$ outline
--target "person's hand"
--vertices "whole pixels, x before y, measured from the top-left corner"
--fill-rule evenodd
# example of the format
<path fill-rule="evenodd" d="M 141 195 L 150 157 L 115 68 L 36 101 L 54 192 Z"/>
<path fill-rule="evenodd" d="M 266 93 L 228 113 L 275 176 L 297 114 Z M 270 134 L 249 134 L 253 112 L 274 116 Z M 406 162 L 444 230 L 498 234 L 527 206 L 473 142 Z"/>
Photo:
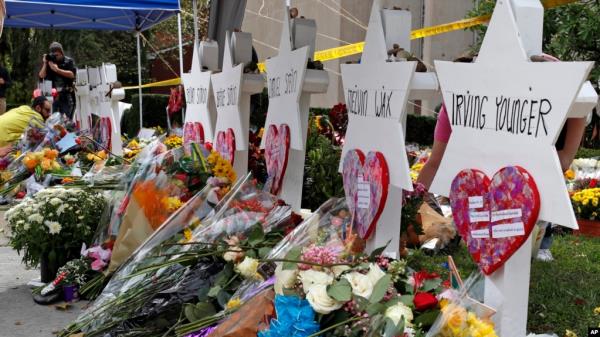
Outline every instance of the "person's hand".
<path fill-rule="evenodd" d="M 42 63 L 45 64 L 47 63 L 47 54 L 44 54 L 42 59 Z"/>
<path fill-rule="evenodd" d="M 0 78 L 0 85 L 4 85 L 5 84 L 5 80 L 2 78 Z"/>
<path fill-rule="evenodd" d="M 56 70 L 57 72 L 59 68 L 58 68 L 57 64 L 53 63 L 55 62 L 49 61 L 48 64 L 51 69 L 56 72 Z"/>

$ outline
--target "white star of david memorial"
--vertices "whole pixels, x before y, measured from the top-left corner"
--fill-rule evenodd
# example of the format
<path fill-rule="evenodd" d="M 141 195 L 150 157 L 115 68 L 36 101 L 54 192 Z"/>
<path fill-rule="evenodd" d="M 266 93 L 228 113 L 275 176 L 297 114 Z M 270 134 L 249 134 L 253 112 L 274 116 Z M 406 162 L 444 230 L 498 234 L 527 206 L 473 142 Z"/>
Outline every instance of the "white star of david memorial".
<path fill-rule="evenodd" d="M 346 155 L 350 150 L 359 149 L 366 155 L 372 151 L 379 151 L 384 155 L 389 171 L 390 185 L 386 204 L 372 239 L 368 243 L 372 249 L 391 241 L 386 252 L 397 255 L 400 230 L 400 224 L 402 189 L 412 191 L 412 184 L 405 147 L 403 126 L 401 122 L 406 111 L 405 107 L 407 102 L 417 62 L 387 62 L 387 52 L 381 14 L 381 1 L 375 1 L 372 8 L 363 52 L 360 64 L 342 64 L 341 69 L 344 91 L 349 117 L 349 122 L 341 158 L 340 169 Z"/>
<path fill-rule="evenodd" d="M 202 65 L 200 60 L 198 46 L 194 44 L 191 72 L 182 74 L 182 82 L 185 88 L 186 108 L 185 124 L 198 122 L 202 127 L 204 134 L 204 140 L 208 141 L 212 141 L 215 136 L 216 111 L 211 82 L 211 71 L 202 71 Z"/>
<path fill-rule="evenodd" d="M 264 130 L 268 130 L 270 125 L 278 126 L 286 123 L 290 129 L 290 148 L 298 150 L 304 150 L 306 141 L 308 115 L 304 116 L 300 108 L 300 102 L 309 54 L 309 47 L 305 46 L 292 51 L 289 16 L 286 6 L 280 41 L 278 56 L 266 60 L 266 66 L 267 84 L 269 96 L 269 106 Z M 261 148 L 263 149 L 266 137 L 262 138 Z"/>
<path fill-rule="evenodd" d="M 564 180 L 558 156 L 554 145 L 566 120 L 569 110 L 592 66 L 593 62 L 556 62 L 536 63 L 530 62 L 523 47 L 509 1 L 503 0 L 498 3 L 476 62 L 471 64 L 436 61 L 435 64 L 452 131 L 444 156 L 430 190 L 436 194 L 449 195 L 451 181 L 463 169 L 475 168 L 481 170 L 491 177 L 501 168 L 511 165 L 518 165 L 526 169 L 535 180 L 541 197 L 541 205 L 539 218 L 571 228 L 578 228 Z"/>
<path fill-rule="evenodd" d="M 462 169 L 480 169 L 490 177 L 504 166 L 517 165 L 526 169 L 536 182 L 541 202 L 539 218 L 572 228 L 578 228 L 566 188 L 558 156 L 554 145 L 577 95 L 592 67 L 593 62 L 559 62 L 537 63 L 530 62 L 522 42 L 511 2 L 507 0 L 498 0 L 478 58 L 474 64 L 470 64 L 436 61 L 437 72 L 452 129 L 452 133 L 439 169 L 431 187 L 432 192 L 444 195 L 449 195 L 452 180 Z M 499 310 L 494 319 L 498 335 L 505 337 L 523 337 L 526 333 L 529 281 L 532 238 L 530 237 L 499 270 L 485 279 L 485 303 Z M 525 34 L 530 38 L 543 22 L 537 22 L 529 26 L 524 24 Z M 523 5 L 525 1 L 516 1 L 517 5 Z"/>

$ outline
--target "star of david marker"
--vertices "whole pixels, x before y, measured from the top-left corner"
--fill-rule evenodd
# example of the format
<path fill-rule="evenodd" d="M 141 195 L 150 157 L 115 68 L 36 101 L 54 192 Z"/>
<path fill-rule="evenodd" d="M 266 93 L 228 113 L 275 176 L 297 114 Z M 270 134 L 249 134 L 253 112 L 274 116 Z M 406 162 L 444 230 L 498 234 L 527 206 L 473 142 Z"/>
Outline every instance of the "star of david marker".
<path fill-rule="evenodd" d="M 259 74 L 243 74 L 244 64 L 234 65 L 229 32 L 227 32 L 225 41 L 222 72 L 211 75 L 214 96 L 217 112 L 217 119 L 213 143 L 217 145 L 221 144 L 225 152 L 234 153 L 233 166 L 238 176 L 242 177 L 247 173 L 248 165 L 248 151 L 250 104 L 250 95 L 261 92 L 264 85 L 264 77 Z M 226 136 L 232 134 L 234 139 Z M 225 139 L 225 144 L 220 140 Z"/>
<path fill-rule="evenodd" d="M 398 255 L 399 245 L 402 189 L 413 190 L 405 148 L 402 121 L 417 62 L 387 62 L 387 53 L 381 15 L 381 1 L 375 1 L 372 8 L 361 64 L 342 64 L 341 69 L 345 97 L 349 115 L 349 122 L 343 150 L 340 171 L 347 153 L 359 149 L 365 156 L 370 152 L 380 152 L 385 158 L 389 172 L 389 188 L 386 202 L 378 222 L 377 228 L 368 243 L 370 249 L 382 246 L 390 241 L 386 252 L 392 255 Z M 361 207 L 359 202 L 356 207 Z"/>
<path fill-rule="evenodd" d="M 470 64 L 436 61 L 436 67 L 452 130 L 445 154 L 431 188 L 432 192 L 448 196 L 453 178 L 463 169 L 479 169 L 490 177 L 503 167 L 517 165 L 524 168 L 533 177 L 539 191 L 541 204 L 539 218 L 576 229 L 577 224 L 566 188 L 558 156 L 554 145 L 575 99 L 592 67 L 593 62 L 558 62 L 536 63 L 530 62 L 523 46 L 511 2 L 507 0 L 498 0 L 478 58 L 474 64 Z M 529 278 L 532 240 L 531 236 L 503 266 L 486 279 L 485 290 L 485 303 L 500 310 L 494 317 L 498 334 L 507 337 L 525 336 L 526 332 Z"/>
<path fill-rule="evenodd" d="M 198 54 L 199 50 L 197 45 L 194 45 L 193 54 L 192 65 L 190 73 L 184 73 L 182 77 L 182 82 L 185 88 L 186 106 L 186 113 L 184 127 L 184 142 L 187 143 L 191 141 L 202 143 L 206 140 L 211 141 L 215 138 L 216 109 L 211 82 L 211 71 L 202 71 L 202 65 Z"/>
<path fill-rule="evenodd" d="M 306 46 L 293 50 L 290 32 L 289 8 L 284 9 L 284 17 L 278 56 L 266 60 L 266 72 L 269 97 L 269 105 L 261 147 L 269 151 L 269 155 L 267 166 L 271 180 L 267 186 L 271 187 L 271 193 L 281 193 L 281 198 L 293 206 L 296 211 L 300 209 L 304 169 L 305 149 L 308 126 L 310 95 L 317 92 L 326 92 L 329 81 L 327 73 L 321 70 L 306 70 L 310 47 Z M 285 135 L 281 138 L 272 136 L 268 132 L 276 132 L 280 134 L 289 129 L 289 146 L 285 139 Z M 267 144 L 267 142 L 276 142 L 279 144 Z"/>

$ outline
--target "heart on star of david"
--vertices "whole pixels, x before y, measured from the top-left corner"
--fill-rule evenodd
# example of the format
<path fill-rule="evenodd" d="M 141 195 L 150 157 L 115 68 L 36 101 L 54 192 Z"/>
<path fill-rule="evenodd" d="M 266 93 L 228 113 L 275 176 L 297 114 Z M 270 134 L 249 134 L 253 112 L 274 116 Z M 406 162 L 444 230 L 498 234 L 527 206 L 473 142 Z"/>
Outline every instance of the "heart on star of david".
<path fill-rule="evenodd" d="M 204 144 L 205 140 L 203 125 L 199 122 L 186 122 L 184 128 L 184 144 L 188 145 L 189 143 Z"/>
<path fill-rule="evenodd" d="M 388 167 L 384 155 L 380 152 L 375 151 L 369 152 L 366 157 L 361 150 L 354 149 L 347 152 L 344 158 L 343 165 L 343 182 L 347 205 L 350 211 L 353 215 L 355 229 L 360 237 L 365 240 L 369 238 L 374 231 L 386 203 L 390 180 Z"/>
<path fill-rule="evenodd" d="M 284 177 L 286 172 L 288 160 L 290 144 L 290 130 L 287 124 L 282 124 L 278 127 L 274 125 L 269 126 L 265 140 L 265 153 L 264 153 L 268 177 L 268 178 L 264 188 L 274 195 L 278 195 L 281 189 Z"/>
<path fill-rule="evenodd" d="M 229 161 L 232 165 L 234 164 L 236 147 L 235 144 L 235 136 L 234 132 L 232 128 L 229 128 L 225 131 L 219 131 L 217 134 L 217 138 L 215 144 L 215 150 L 220 153 L 223 158 Z"/>
<path fill-rule="evenodd" d="M 528 239 L 538 218 L 540 207 L 540 198 L 536 183 L 529 173 L 520 166 L 508 166 L 498 171 L 490 180 L 484 172 L 474 169 L 467 169 L 460 172 L 452 181 L 450 193 L 450 201 L 454 220 L 459 233 L 467 243 L 469 252 L 484 274 L 490 275 L 504 264 Z"/>

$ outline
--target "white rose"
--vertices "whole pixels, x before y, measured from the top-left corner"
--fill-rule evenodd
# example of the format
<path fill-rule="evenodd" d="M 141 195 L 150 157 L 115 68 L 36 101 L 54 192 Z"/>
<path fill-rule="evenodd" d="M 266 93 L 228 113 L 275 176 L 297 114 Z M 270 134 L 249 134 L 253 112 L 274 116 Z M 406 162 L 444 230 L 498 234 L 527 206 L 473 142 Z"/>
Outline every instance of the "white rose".
<path fill-rule="evenodd" d="M 335 276 L 338 277 L 345 271 L 349 270 L 351 268 L 347 265 L 336 265 L 338 266 L 333 266 L 331 269 Z"/>
<path fill-rule="evenodd" d="M 369 267 L 369 271 L 367 274 L 367 276 L 371 282 L 373 286 L 384 276 L 386 275 L 377 264 L 371 263 Z"/>
<path fill-rule="evenodd" d="M 301 271 L 299 273 L 300 282 L 301 280 L 303 287 L 305 293 L 308 293 L 311 289 L 313 287 L 317 285 L 322 285 L 326 286 L 332 284 L 334 279 L 333 275 L 320 271 L 316 271 L 312 269 Z"/>
<path fill-rule="evenodd" d="M 327 291 L 327 285 L 321 284 L 316 284 L 311 287 L 309 292 L 307 293 L 306 298 L 311 306 L 315 312 L 322 314 L 328 314 L 334 311 L 339 309 L 343 306 L 343 302 L 339 302 L 328 296 Z"/>
<path fill-rule="evenodd" d="M 283 265 L 279 264 L 275 270 L 275 274 L 276 280 L 275 279 L 274 289 L 276 294 L 283 295 L 283 289 L 289 289 L 293 288 L 297 280 L 298 272 L 296 269 L 290 270 L 283 270 Z"/>
<path fill-rule="evenodd" d="M 370 280 L 368 276 L 357 272 L 353 272 L 345 275 L 344 276 L 349 282 L 351 286 L 353 294 L 360 296 L 367 299 L 371 296 L 373 290 L 374 284 Z"/>
<path fill-rule="evenodd" d="M 411 326 L 411 322 L 413 319 L 413 314 L 411 309 L 407 306 L 402 303 L 399 303 L 395 305 L 388 308 L 385 313 L 385 317 L 390 318 L 397 326 L 399 323 L 401 318 L 404 317 L 405 326 Z"/>
<path fill-rule="evenodd" d="M 238 273 L 239 273 L 246 278 L 252 279 L 256 279 L 257 277 L 257 270 L 259 263 L 259 261 L 255 259 L 249 257 L 245 257 L 245 259 L 240 263 L 236 266 L 236 269 Z"/>

